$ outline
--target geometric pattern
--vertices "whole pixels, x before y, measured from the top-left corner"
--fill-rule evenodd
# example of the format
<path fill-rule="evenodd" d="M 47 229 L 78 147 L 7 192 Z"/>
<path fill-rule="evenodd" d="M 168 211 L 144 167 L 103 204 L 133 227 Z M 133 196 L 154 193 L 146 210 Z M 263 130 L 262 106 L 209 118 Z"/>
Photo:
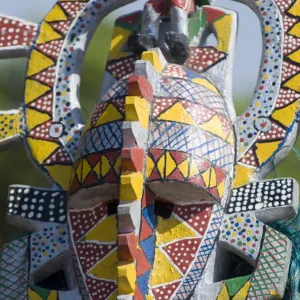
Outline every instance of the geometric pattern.
<path fill-rule="evenodd" d="M 16 240 L 4 246 L 1 255 L 1 261 L 0 270 L 1 280 L 0 293 L 4 298 L 2 299 L 13 300 L 18 299 L 23 300 L 27 300 L 28 268 L 28 253 L 27 255 L 28 247 L 28 238 L 22 238 L 24 239 Z"/>
<path fill-rule="evenodd" d="M 286 265 L 288 241 L 286 237 L 282 234 L 274 230 L 267 226 L 266 228 L 263 245 L 260 254 L 255 273 L 251 280 L 251 287 L 249 293 L 249 299 L 255 298 L 256 299 L 260 299 L 266 297 L 270 295 L 270 290 L 277 291 L 278 286 L 280 285 L 283 278 L 282 276 L 284 272 L 288 272 L 285 269 Z"/>

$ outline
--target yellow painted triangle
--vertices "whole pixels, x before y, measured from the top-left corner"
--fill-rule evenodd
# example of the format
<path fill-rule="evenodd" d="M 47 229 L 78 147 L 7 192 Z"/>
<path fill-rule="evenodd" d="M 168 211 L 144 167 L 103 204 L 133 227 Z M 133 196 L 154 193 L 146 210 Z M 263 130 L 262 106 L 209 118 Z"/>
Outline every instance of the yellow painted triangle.
<path fill-rule="evenodd" d="M 196 125 L 189 113 L 185 110 L 181 103 L 178 102 L 170 108 L 165 112 L 160 115 L 157 119 L 159 120 L 172 121 L 180 123 L 183 123 L 191 125 Z"/>
<path fill-rule="evenodd" d="M 189 160 L 188 158 L 182 162 L 178 165 L 178 168 L 182 174 L 184 178 L 187 178 L 188 177 L 189 167 Z"/>
<path fill-rule="evenodd" d="M 85 159 L 84 158 L 82 165 L 83 163 L 82 168 L 82 182 L 84 182 L 84 181 L 88 175 L 91 171 L 92 169 L 89 164 L 87 160 Z"/>
<path fill-rule="evenodd" d="M 296 74 L 296 75 L 286 82 L 283 86 L 291 89 L 297 92 L 300 92 L 300 74 Z"/>
<path fill-rule="evenodd" d="M 257 147 L 256 154 L 258 158 L 259 163 L 262 164 L 266 162 L 275 152 L 278 148 L 278 147 L 281 142 L 282 141 L 275 141 L 277 142 L 263 143 L 257 143 L 256 145 Z"/>
<path fill-rule="evenodd" d="M 207 187 L 210 187 L 211 185 L 210 186 L 211 175 L 211 171 L 212 169 L 211 168 L 207 170 L 202 174 L 201 175 L 205 183 L 206 188 Z"/>
<path fill-rule="evenodd" d="M 217 188 L 220 198 L 222 198 L 224 194 L 225 184 L 224 180 L 223 182 L 219 184 Z"/>
<path fill-rule="evenodd" d="M 54 290 L 52 290 L 47 298 L 47 300 L 57 300 L 58 298 L 58 292 Z"/>
<path fill-rule="evenodd" d="M 37 126 L 42 124 L 51 119 L 51 117 L 47 114 L 38 112 L 38 111 L 31 109 L 27 108 L 26 111 L 26 122 L 28 131 L 30 131 Z"/>
<path fill-rule="evenodd" d="M 106 176 L 109 171 L 110 171 L 111 167 L 111 166 L 108 159 L 103 155 L 101 158 L 101 175 L 102 177 Z"/>
<path fill-rule="evenodd" d="M 299 103 L 297 100 L 296 102 L 295 102 L 284 108 L 277 110 L 272 114 L 272 118 L 275 120 L 276 120 L 286 127 L 290 127 L 293 123 L 295 120 L 295 116 L 297 112 Z"/>
<path fill-rule="evenodd" d="M 195 161 L 193 160 L 192 159 L 190 166 L 190 172 L 189 176 L 190 178 L 194 176 L 199 175 L 199 170 L 197 165 Z"/>
<path fill-rule="evenodd" d="M 206 79 L 202 78 L 196 78 L 192 80 L 194 82 L 200 85 L 205 87 L 211 91 L 217 94 L 217 95 L 221 95 L 220 94 L 217 88 L 210 82 Z"/>
<path fill-rule="evenodd" d="M 249 288 L 250 290 L 251 285 L 250 281 L 246 282 L 245 284 L 232 299 L 233 300 L 246 300 L 248 296 Z"/>
<path fill-rule="evenodd" d="M 231 144 L 232 146 L 234 143 L 234 138 L 233 131 L 231 131 L 229 137 L 227 138 L 227 142 Z"/>
<path fill-rule="evenodd" d="M 101 171 L 101 162 L 99 161 L 93 169 L 96 173 L 98 177 L 100 177 Z"/>
<path fill-rule="evenodd" d="M 142 54 L 141 60 L 149 61 L 154 67 L 155 68 L 157 72 L 161 73 L 161 72 L 163 69 L 163 64 L 158 54 L 154 51 L 144 51 Z"/>
<path fill-rule="evenodd" d="M 206 131 L 207 131 L 217 136 L 218 136 L 224 140 L 226 140 L 227 136 L 223 129 L 223 125 L 219 117 L 217 115 L 212 118 L 212 119 L 205 123 L 200 126 L 199 127 Z"/>
<path fill-rule="evenodd" d="M 81 184 L 83 182 L 82 177 L 82 169 L 83 161 L 82 159 L 78 165 L 77 169 L 76 170 L 77 177 Z"/>
<path fill-rule="evenodd" d="M 33 289 L 29 288 L 28 291 L 28 300 L 43 300 Z"/>
<path fill-rule="evenodd" d="M 297 50 L 293 52 L 287 56 L 288 58 L 297 63 L 300 63 L 300 50 Z"/>
<path fill-rule="evenodd" d="M 300 23 L 296 23 L 291 29 L 291 30 L 287 33 L 296 37 L 300 37 Z"/>
<path fill-rule="evenodd" d="M 174 218 L 166 219 L 159 217 L 157 226 L 156 231 L 156 239 L 157 237 L 156 244 L 157 246 L 161 245 L 180 239 L 182 239 L 190 237 L 194 237 L 196 236 L 194 232 L 188 227 L 178 220 Z"/>
<path fill-rule="evenodd" d="M 214 168 L 211 168 L 210 179 L 210 187 L 215 187 L 217 184 L 216 177 L 216 173 Z"/>
<path fill-rule="evenodd" d="M 117 110 L 113 104 L 109 104 L 105 111 L 102 113 L 96 124 L 96 126 L 99 126 L 103 124 L 119 120 L 123 119 L 123 117 L 119 111 Z"/>
<path fill-rule="evenodd" d="M 46 93 L 46 92 L 50 91 L 51 88 L 36 81 L 34 80 L 28 79 L 26 80 L 25 89 L 25 104 L 28 104 L 35 100 Z"/>
<path fill-rule="evenodd" d="M 163 178 L 165 177 L 164 173 L 165 175 L 165 170 L 166 158 L 164 154 L 159 160 L 157 164 L 157 168 L 160 173 L 161 177 Z"/>
<path fill-rule="evenodd" d="M 51 142 L 49 141 L 39 140 L 31 138 L 27 138 L 27 141 L 29 146 L 31 150 L 32 155 L 37 162 L 41 164 L 56 150 L 60 147 L 57 143 Z"/>
<path fill-rule="evenodd" d="M 153 169 L 155 165 L 152 159 L 148 156 L 147 155 L 146 162 L 146 176 L 147 178 L 150 177 L 151 173 L 152 175 Z"/>
<path fill-rule="evenodd" d="M 116 173 L 116 174 L 120 174 L 121 172 L 121 162 L 122 160 L 120 155 L 116 160 L 115 162 L 114 169 Z"/>
<path fill-rule="evenodd" d="M 90 241 L 107 242 L 112 242 L 112 243 L 116 242 L 117 238 L 117 223 L 116 216 L 109 216 L 104 219 L 104 220 L 97 224 L 94 228 L 90 230 L 86 236 L 86 241 Z"/>
<path fill-rule="evenodd" d="M 45 21 L 50 22 L 63 21 L 67 21 L 68 19 L 67 15 L 65 13 L 62 8 L 58 5 L 56 4 L 52 9 L 47 15 L 45 18 Z"/>
<path fill-rule="evenodd" d="M 123 52 L 123 48 L 131 34 L 131 31 L 128 30 L 120 27 L 115 27 L 112 38 L 111 42 L 111 46 L 109 54 L 109 58 L 112 59 L 118 59 L 129 56 L 129 53 L 127 52 Z"/>
<path fill-rule="evenodd" d="M 174 160 L 171 156 L 169 152 L 167 152 L 166 155 L 166 176 L 168 176 L 175 170 L 177 166 Z"/>
<path fill-rule="evenodd" d="M 33 50 L 31 54 L 31 55 L 28 66 L 27 76 L 32 76 L 54 65 L 55 65 L 54 61 L 40 52 L 35 50 Z"/>
<path fill-rule="evenodd" d="M 91 269 L 88 272 L 89 275 L 92 275 L 97 278 L 100 278 L 108 280 L 117 280 L 117 251 L 115 250 L 97 264 Z"/>
<path fill-rule="evenodd" d="M 229 295 L 228 290 L 225 283 L 224 283 L 219 294 L 217 298 L 217 300 L 230 300 L 230 296 Z"/>
<path fill-rule="evenodd" d="M 51 177 L 64 191 L 68 191 L 69 190 L 71 174 L 72 174 L 72 166 L 59 165 L 55 165 L 53 166 L 47 166 L 45 167 Z"/>
<path fill-rule="evenodd" d="M 290 13 L 290 14 L 295 16 L 298 17 L 300 16 L 300 1 L 298 0 L 296 0 L 289 10 L 288 9 L 288 13 Z"/>
<path fill-rule="evenodd" d="M 180 273 L 179 273 L 170 261 L 170 259 L 165 256 L 159 249 L 155 249 L 155 258 L 153 268 L 151 273 L 150 282 L 150 286 L 152 287 L 157 285 L 164 284 L 180 279 L 181 277 Z"/>
<path fill-rule="evenodd" d="M 256 169 L 246 167 L 241 165 L 236 165 L 235 168 L 235 174 L 233 184 L 233 188 L 238 188 L 245 185 L 249 183 L 252 176 L 255 170 Z"/>
<path fill-rule="evenodd" d="M 118 295 L 117 291 L 116 291 L 112 293 L 107 300 L 116 300 Z"/>
<path fill-rule="evenodd" d="M 63 38 L 63 36 L 53 29 L 51 25 L 48 23 L 44 21 L 41 25 L 40 28 L 40 33 L 37 40 L 37 44 L 43 44 L 51 41 L 56 40 Z"/>

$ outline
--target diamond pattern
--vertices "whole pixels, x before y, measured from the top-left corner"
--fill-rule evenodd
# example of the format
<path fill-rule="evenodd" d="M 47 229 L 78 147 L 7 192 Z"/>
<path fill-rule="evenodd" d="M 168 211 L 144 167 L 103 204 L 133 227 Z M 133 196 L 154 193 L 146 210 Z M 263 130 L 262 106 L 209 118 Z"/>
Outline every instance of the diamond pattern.
<path fill-rule="evenodd" d="M 27 288 L 28 280 L 27 276 L 28 272 L 28 261 L 27 252 L 28 242 L 26 238 L 14 241 L 9 244 L 5 245 L 2 251 L 1 262 L 1 267 L 0 271 L 1 277 L 0 294 L 7 300 L 16 300 L 14 299 L 27 300 Z"/>
<path fill-rule="evenodd" d="M 121 80 L 115 83 L 106 93 L 103 97 L 102 100 L 105 101 L 112 100 L 112 99 L 124 97 L 128 95 L 128 79 L 124 80 Z"/>

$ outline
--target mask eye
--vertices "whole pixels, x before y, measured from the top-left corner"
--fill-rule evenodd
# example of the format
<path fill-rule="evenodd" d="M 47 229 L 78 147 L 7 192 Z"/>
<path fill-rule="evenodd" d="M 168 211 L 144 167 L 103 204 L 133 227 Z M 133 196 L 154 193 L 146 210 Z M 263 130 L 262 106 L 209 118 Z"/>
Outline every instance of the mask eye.
<path fill-rule="evenodd" d="M 171 218 L 171 217 L 173 210 L 174 206 L 172 203 L 163 201 L 161 200 L 155 200 L 154 208 L 154 212 L 155 216 L 160 217 L 164 218 L 162 219 L 167 219 Z"/>

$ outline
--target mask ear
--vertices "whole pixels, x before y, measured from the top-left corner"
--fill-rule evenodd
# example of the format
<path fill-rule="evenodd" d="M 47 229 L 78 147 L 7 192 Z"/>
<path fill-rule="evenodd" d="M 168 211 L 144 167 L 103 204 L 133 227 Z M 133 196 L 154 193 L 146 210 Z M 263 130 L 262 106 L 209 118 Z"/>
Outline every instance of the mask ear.
<path fill-rule="evenodd" d="M 236 40 L 237 28 L 237 20 L 236 13 L 225 9 L 211 6 L 204 6 L 196 12 L 194 16 L 190 19 L 189 26 L 190 52 L 190 56 L 184 65 L 192 70 L 197 72 L 209 78 L 225 99 L 232 121 L 234 121 L 236 117 L 235 111 L 232 99 L 232 73 Z"/>

